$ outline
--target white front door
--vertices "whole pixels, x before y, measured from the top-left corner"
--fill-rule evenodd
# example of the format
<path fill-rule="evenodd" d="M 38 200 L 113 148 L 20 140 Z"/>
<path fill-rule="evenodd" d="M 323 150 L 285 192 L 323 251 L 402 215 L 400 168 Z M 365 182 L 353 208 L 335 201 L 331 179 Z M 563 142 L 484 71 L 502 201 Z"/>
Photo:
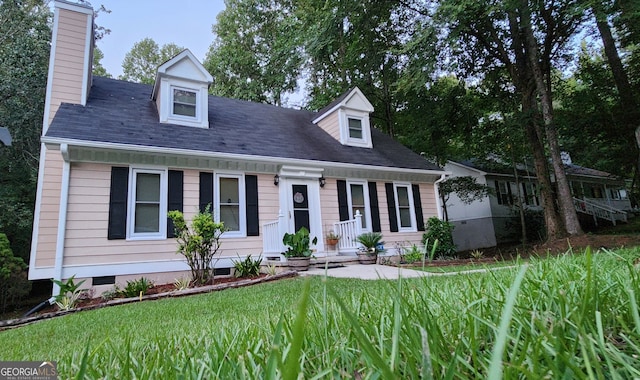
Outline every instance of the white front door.
<path fill-rule="evenodd" d="M 317 179 L 307 179 L 287 178 L 282 181 L 281 185 L 285 190 L 281 204 L 286 205 L 285 217 L 288 222 L 288 232 L 294 233 L 302 227 L 307 228 L 310 232 L 311 239 L 318 237 L 317 245 L 310 248 L 316 249 L 318 253 L 324 252 L 324 243 L 320 208 L 319 183 Z"/>

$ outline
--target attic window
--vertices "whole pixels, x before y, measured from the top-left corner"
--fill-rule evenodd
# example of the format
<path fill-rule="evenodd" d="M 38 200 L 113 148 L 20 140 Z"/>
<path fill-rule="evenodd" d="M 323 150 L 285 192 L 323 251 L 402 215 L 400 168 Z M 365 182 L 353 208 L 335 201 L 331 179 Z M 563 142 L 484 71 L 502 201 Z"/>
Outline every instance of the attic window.
<path fill-rule="evenodd" d="M 185 89 L 177 88 L 173 88 L 173 114 L 177 116 L 196 117 L 197 92 L 191 91 Z"/>
<path fill-rule="evenodd" d="M 348 118 L 348 126 L 349 138 L 354 139 L 362 139 L 363 137 L 362 124 L 362 119 Z"/>

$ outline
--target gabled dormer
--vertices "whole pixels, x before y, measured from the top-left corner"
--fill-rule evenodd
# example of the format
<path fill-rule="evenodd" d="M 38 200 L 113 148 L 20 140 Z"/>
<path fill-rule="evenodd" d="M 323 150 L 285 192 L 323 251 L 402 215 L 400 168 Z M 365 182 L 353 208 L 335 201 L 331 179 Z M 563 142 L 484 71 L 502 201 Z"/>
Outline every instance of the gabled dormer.
<path fill-rule="evenodd" d="M 357 87 L 355 87 L 345 93 L 328 106 L 318 112 L 318 116 L 312 122 L 319 126 L 342 144 L 352 146 L 369 148 L 373 147 L 371 136 L 371 131 L 369 114 L 375 110 L 371 104 Z"/>
<path fill-rule="evenodd" d="M 204 128 L 208 128 L 208 86 L 213 82 L 213 78 L 189 50 L 185 50 L 180 53 L 158 67 L 152 95 L 152 99 L 156 102 L 160 122 L 165 123 Z"/>

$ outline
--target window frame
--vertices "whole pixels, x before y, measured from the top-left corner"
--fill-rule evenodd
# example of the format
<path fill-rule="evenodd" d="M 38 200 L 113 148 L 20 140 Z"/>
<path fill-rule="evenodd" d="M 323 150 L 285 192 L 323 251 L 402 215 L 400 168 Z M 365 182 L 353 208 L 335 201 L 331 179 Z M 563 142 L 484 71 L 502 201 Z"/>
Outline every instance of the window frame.
<path fill-rule="evenodd" d="M 399 182 L 394 182 L 393 185 L 395 205 L 396 217 L 397 222 L 398 232 L 417 232 L 417 224 L 415 210 L 415 202 L 414 204 L 412 185 L 411 183 Z M 398 193 L 398 188 L 402 188 L 400 187 L 406 188 L 407 192 L 408 202 L 409 203 L 408 208 L 409 208 L 411 225 L 408 227 L 402 227 L 402 220 L 400 212 L 400 205 Z"/>
<path fill-rule="evenodd" d="M 347 199 L 349 216 L 351 220 L 355 219 L 355 215 L 353 212 L 353 205 L 352 198 L 351 185 L 361 185 L 363 189 L 364 207 L 366 212 L 364 216 L 366 223 L 367 228 L 363 227 L 362 230 L 365 232 L 372 232 L 371 206 L 369 196 L 368 183 L 364 180 L 346 180 L 347 194 Z"/>
<path fill-rule="evenodd" d="M 190 88 L 182 86 L 170 85 L 169 88 L 170 93 L 169 110 L 169 117 L 173 119 L 181 119 L 186 121 L 195 122 L 200 120 L 200 116 L 201 110 L 199 105 L 200 101 L 199 97 L 200 95 L 198 89 Z M 182 115 L 174 113 L 175 99 L 175 90 L 190 92 L 195 94 L 195 115 L 193 116 Z"/>
<path fill-rule="evenodd" d="M 129 168 L 129 179 L 127 201 L 128 205 L 127 212 L 126 240 L 163 240 L 167 238 L 167 216 L 168 180 L 168 169 L 153 168 L 147 167 L 133 166 Z M 156 174 L 160 175 L 159 221 L 159 232 L 135 232 L 135 224 L 136 204 L 137 174 Z"/>
<path fill-rule="evenodd" d="M 348 109 L 348 110 L 339 110 L 340 138 L 341 143 L 346 145 L 359 147 L 372 148 L 373 146 L 371 136 L 369 116 L 368 112 L 364 112 Z M 349 129 L 349 119 L 358 120 L 360 121 L 362 137 L 358 138 L 351 137 Z"/>
<path fill-rule="evenodd" d="M 214 219 L 216 222 L 220 222 L 220 208 L 221 204 L 220 199 L 220 179 L 225 178 L 233 178 L 238 180 L 239 220 L 239 230 L 229 231 L 224 232 L 221 236 L 223 238 L 230 238 L 247 237 L 247 230 L 246 226 L 247 222 L 246 215 L 246 192 L 245 177 L 244 173 L 232 172 L 215 172 L 214 177 L 213 189 L 214 203 L 213 207 L 214 213 Z"/>

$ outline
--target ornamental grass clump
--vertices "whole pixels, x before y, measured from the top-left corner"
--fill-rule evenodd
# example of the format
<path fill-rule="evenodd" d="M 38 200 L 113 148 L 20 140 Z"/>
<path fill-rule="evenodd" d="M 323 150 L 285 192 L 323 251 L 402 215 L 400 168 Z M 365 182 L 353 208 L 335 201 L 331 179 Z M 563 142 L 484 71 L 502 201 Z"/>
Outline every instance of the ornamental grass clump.
<path fill-rule="evenodd" d="M 188 264 L 191 269 L 192 278 L 195 284 L 202 285 L 213 279 L 213 270 L 212 261 L 214 257 L 218 252 L 221 243 L 220 239 L 225 230 L 223 222 L 215 222 L 208 206 L 205 212 L 199 212 L 193 217 L 190 227 L 186 224 L 183 213 L 177 210 L 171 211 L 167 214 L 173 222 L 175 229 L 175 236 L 178 243 L 178 249 L 177 253 L 182 254 L 186 259 Z"/>

